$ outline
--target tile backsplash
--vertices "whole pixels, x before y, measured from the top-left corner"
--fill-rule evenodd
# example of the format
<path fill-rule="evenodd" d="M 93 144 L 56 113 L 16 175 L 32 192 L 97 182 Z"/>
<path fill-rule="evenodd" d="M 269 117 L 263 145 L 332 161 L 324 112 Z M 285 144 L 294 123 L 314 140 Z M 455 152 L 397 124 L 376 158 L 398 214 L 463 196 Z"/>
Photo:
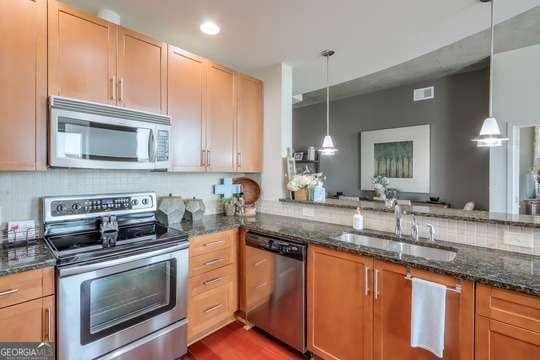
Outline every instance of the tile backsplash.
<path fill-rule="evenodd" d="M 234 177 L 241 176 L 241 174 L 224 174 L 210 173 L 206 174 L 192 173 L 177 173 L 138 171 L 121 171 L 58 169 L 51 169 L 43 172 L 0 172 L 0 228 L 4 228 L 8 220 L 21 220 L 32 219 L 41 221 L 41 211 L 40 198 L 44 196 L 82 194 L 107 193 L 146 191 L 156 191 L 159 196 L 165 196 L 170 193 L 188 198 L 195 196 L 204 200 L 207 208 L 206 213 L 210 214 L 219 212 L 217 204 L 217 197 L 212 192 L 212 185 L 217 184 L 223 177 Z"/>
<path fill-rule="evenodd" d="M 480 246 L 529 254 L 540 255 L 540 228 L 536 229 L 523 227 L 493 224 L 478 222 L 453 220 L 430 217 L 416 216 L 419 225 L 421 237 L 427 237 L 427 223 L 435 226 L 435 239 L 471 245 Z M 262 201 L 258 206 L 260 212 L 294 217 L 343 225 L 352 227 L 353 210 L 302 204 L 286 203 L 271 201 Z M 393 214 L 373 211 L 363 211 L 365 228 L 379 231 L 394 232 L 395 220 Z M 532 238 L 532 247 L 526 247 L 507 244 L 504 240 L 513 237 Z M 403 234 L 411 234 L 411 216 L 403 216 Z M 303 211 L 307 207 L 314 211 Z M 309 213 L 314 216 L 304 216 Z"/>

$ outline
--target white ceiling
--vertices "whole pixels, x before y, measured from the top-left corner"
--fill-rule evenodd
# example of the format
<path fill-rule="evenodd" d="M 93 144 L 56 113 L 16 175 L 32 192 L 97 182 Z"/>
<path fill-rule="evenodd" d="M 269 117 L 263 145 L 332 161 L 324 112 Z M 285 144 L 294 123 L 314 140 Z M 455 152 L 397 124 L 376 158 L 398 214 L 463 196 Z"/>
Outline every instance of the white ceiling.
<path fill-rule="evenodd" d="M 361 77 L 412 59 L 481 31 L 489 26 L 489 5 L 475 0 L 261 0 L 61 0 L 95 14 L 102 7 L 118 12 L 124 25 L 243 71 L 254 74 L 266 67 L 282 62 L 292 65 L 294 94 L 303 93 L 324 87 L 323 62 L 319 54 L 320 50 L 331 48 L 337 51 L 331 61 L 331 82 L 335 84 Z M 496 21 L 500 22 L 540 4 L 540 0 L 497 0 Z M 198 31 L 200 23 L 206 19 L 214 20 L 223 31 L 213 38 Z"/>

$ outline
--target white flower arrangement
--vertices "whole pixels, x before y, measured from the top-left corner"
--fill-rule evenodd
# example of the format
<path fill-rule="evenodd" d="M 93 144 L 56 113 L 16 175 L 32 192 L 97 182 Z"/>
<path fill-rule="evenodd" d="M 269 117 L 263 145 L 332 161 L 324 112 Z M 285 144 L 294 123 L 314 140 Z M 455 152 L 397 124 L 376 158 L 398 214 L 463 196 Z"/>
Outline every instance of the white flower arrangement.
<path fill-rule="evenodd" d="M 317 182 L 319 178 L 322 174 L 298 174 L 293 176 L 287 185 L 287 189 L 290 191 L 297 191 L 305 187 L 307 187 L 313 185 Z"/>

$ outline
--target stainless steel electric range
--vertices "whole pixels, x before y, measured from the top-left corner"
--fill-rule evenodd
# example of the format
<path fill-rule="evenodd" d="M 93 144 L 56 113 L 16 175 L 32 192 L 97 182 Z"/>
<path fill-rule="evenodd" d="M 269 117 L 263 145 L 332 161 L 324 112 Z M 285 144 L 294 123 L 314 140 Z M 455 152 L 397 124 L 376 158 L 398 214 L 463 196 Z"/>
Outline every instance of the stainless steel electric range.
<path fill-rule="evenodd" d="M 156 221 L 156 193 L 149 192 L 84 196 L 48 197 L 43 199 L 43 213 L 46 242 L 57 259 L 57 338 L 59 359 L 176 359 L 186 353 L 188 250 L 187 234 L 165 227 Z"/>

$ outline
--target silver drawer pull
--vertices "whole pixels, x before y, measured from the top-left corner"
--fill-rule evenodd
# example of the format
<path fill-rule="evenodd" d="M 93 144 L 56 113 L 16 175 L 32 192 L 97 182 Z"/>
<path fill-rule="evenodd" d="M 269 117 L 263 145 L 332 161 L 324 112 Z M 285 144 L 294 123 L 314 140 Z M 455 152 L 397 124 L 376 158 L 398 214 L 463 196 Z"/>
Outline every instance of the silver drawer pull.
<path fill-rule="evenodd" d="M 204 285 L 210 285 L 220 282 L 225 278 L 223 277 L 218 277 L 211 279 L 203 282 Z"/>
<path fill-rule="evenodd" d="M 261 288 L 267 285 L 267 282 L 264 282 L 264 283 L 257 285 L 256 288 L 257 289 Z"/>
<path fill-rule="evenodd" d="M 264 259 L 260 260 L 254 263 L 254 267 L 257 267 L 261 265 L 267 261 L 267 259 Z"/>
<path fill-rule="evenodd" d="M 9 295 L 15 293 L 19 291 L 18 289 L 11 289 L 6 291 L 0 292 L 0 296 L 4 296 Z"/>
<path fill-rule="evenodd" d="M 203 311 L 206 315 L 207 314 L 221 308 L 222 306 L 223 308 L 223 304 L 219 304 L 214 306 L 213 306 Z"/>
<path fill-rule="evenodd" d="M 214 259 L 209 261 L 203 264 L 206 266 L 212 265 L 223 261 L 226 259 L 224 258 L 216 258 L 218 259 Z"/>
<path fill-rule="evenodd" d="M 223 240 L 218 240 L 216 241 L 215 241 L 204 244 L 204 246 L 209 247 L 211 247 L 225 243 L 225 241 Z"/>

